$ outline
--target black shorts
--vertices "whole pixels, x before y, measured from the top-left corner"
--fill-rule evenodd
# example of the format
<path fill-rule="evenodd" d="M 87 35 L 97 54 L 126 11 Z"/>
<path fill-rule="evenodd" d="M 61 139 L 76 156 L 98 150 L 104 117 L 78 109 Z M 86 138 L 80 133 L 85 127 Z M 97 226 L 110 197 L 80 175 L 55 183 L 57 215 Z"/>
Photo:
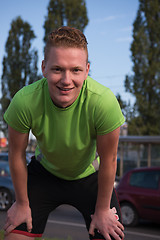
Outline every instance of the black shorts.
<path fill-rule="evenodd" d="M 70 181 L 61 179 L 56 177 L 50 173 L 37 161 L 33 158 L 31 162 L 28 166 L 28 193 L 32 215 L 32 224 L 33 226 L 31 234 L 27 232 L 26 223 L 22 224 L 11 232 L 26 235 L 32 237 L 41 237 L 44 231 L 47 221 L 49 214 L 55 209 L 59 206 L 63 204 L 67 204 L 72 206 L 79 210 L 83 216 L 86 224 L 86 228 L 89 230 L 90 225 L 91 221 L 91 217 L 94 213 L 97 196 L 97 191 L 98 183 L 97 178 L 99 173 L 97 172 L 85 178 L 77 180 Z M 119 219 L 121 222 L 121 217 L 119 205 L 116 195 L 115 191 L 113 190 L 112 198 L 111 203 L 111 208 L 114 207 L 117 209 L 117 214 L 119 215 Z M 90 235 L 90 239 L 105 239 L 102 235 L 96 231 L 94 237 Z"/>

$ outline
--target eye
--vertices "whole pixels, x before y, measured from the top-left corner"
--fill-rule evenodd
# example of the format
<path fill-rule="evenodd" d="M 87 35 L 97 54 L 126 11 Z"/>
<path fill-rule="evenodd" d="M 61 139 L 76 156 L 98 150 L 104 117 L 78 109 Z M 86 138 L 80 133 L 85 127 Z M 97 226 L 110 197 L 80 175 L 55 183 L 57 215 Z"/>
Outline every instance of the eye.
<path fill-rule="evenodd" d="M 74 73 L 78 73 L 82 71 L 82 70 L 78 68 L 74 68 L 73 71 Z"/>
<path fill-rule="evenodd" d="M 52 71 L 56 73 L 59 73 L 63 70 L 59 67 L 55 67 L 51 69 Z"/>

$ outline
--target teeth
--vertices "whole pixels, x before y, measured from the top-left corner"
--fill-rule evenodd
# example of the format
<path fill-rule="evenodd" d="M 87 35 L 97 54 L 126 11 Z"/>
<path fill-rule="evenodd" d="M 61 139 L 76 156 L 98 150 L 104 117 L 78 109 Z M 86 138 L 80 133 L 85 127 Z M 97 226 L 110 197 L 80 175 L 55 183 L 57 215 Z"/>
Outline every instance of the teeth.
<path fill-rule="evenodd" d="M 65 91 L 69 91 L 71 89 L 66 89 L 60 88 L 60 90 Z"/>

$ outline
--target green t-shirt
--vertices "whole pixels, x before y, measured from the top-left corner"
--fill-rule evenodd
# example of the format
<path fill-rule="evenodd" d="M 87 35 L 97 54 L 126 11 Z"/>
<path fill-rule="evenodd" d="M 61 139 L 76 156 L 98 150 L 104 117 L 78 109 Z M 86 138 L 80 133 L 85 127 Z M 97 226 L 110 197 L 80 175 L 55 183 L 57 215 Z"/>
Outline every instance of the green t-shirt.
<path fill-rule="evenodd" d="M 4 116 L 5 121 L 13 128 L 18 131 L 24 133 L 31 131 L 35 135 L 38 144 L 35 153 L 37 160 L 50 172 L 56 176 L 64 179 L 71 180 L 82 178 L 87 176 L 95 172 L 95 168 L 92 164 L 95 158 L 96 152 L 96 136 L 106 134 L 117 128 L 124 123 L 124 118 L 116 98 L 111 90 L 97 82 L 91 78 L 87 76 L 79 95 L 75 102 L 70 106 L 66 108 L 60 108 L 54 105 L 50 97 L 49 93 L 47 80 L 44 78 L 30 85 L 26 86 L 16 93 Z"/>

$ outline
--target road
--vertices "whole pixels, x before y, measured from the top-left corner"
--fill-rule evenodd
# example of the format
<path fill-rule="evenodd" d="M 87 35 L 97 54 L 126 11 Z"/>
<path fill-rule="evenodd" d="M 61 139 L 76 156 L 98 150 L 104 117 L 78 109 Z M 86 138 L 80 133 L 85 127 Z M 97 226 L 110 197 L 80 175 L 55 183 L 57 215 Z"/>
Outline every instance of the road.
<path fill-rule="evenodd" d="M 43 237 L 57 237 L 61 239 L 70 240 L 83 240 L 81 239 L 88 240 L 88 235 L 87 230 L 86 230 L 84 221 L 81 215 L 77 210 L 72 207 L 65 205 L 63 205 L 50 214 L 46 227 Z M 138 227 L 132 228 L 125 228 L 125 239 L 123 240 L 155 240 L 159 239 L 160 240 L 160 225 L 153 224 L 149 223 L 142 223 L 137 226 Z M 0 212 L 0 228 L 2 228 L 6 214 L 5 212 Z"/>

